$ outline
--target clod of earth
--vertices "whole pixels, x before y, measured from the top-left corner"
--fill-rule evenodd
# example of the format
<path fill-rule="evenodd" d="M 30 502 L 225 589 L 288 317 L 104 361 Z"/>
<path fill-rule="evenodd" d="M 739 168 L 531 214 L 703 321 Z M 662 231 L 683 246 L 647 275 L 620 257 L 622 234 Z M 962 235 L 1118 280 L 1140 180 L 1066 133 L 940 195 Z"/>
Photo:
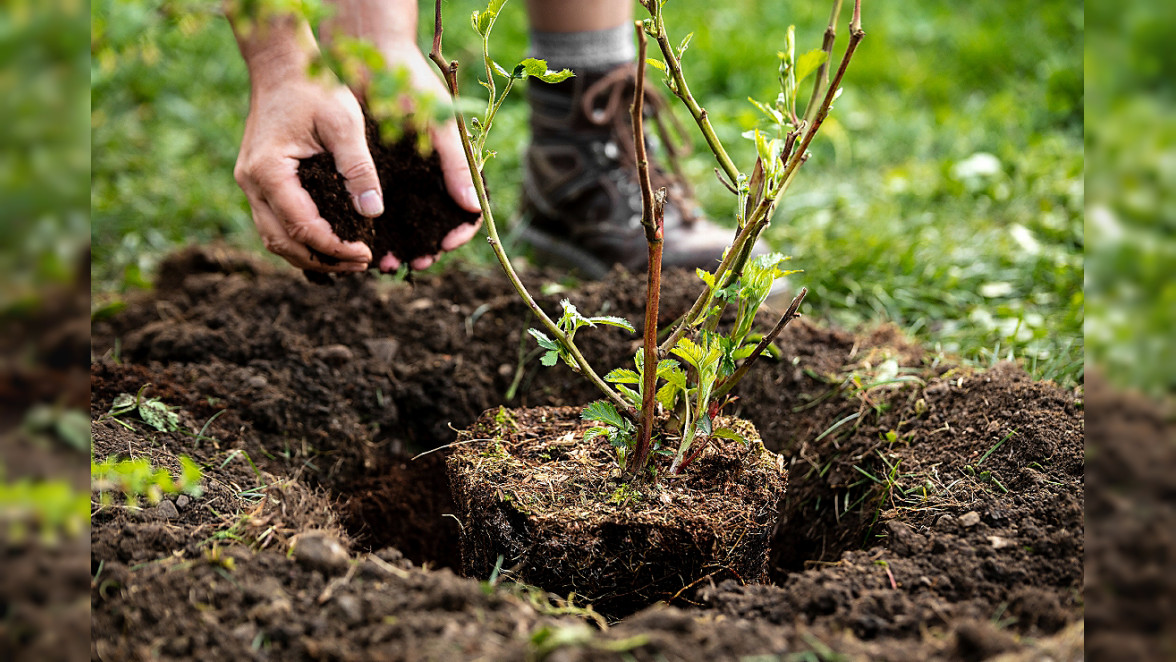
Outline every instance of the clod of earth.
<path fill-rule="evenodd" d="M 441 253 L 441 241 L 449 232 L 463 224 L 476 222 L 478 214 L 465 211 L 453 199 L 445 188 L 439 157 L 435 151 L 425 158 L 417 148 L 417 135 L 408 132 L 395 142 L 385 142 L 381 136 L 379 123 L 366 115 L 366 131 L 369 148 L 377 170 L 385 203 L 385 213 L 377 218 L 364 217 L 356 211 L 345 185 L 345 178 L 336 170 L 332 155 L 324 152 L 299 161 L 299 178 L 321 214 L 342 241 L 361 241 L 371 248 L 374 268 L 389 251 L 404 264 L 416 258 Z M 331 257 L 312 251 L 316 258 L 327 264 L 338 263 Z M 330 277 L 307 274 L 315 282 L 323 282 Z"/>
<path fill-rule="evenodd" d="M 765 582 L 768 577 L 768 548 L 788 479 L 783 457 L 765 449 L 752 423 L 727 417 L 717 419 L 725 426 L 739 429 L 747 443 L 716 438 L 684 477 L 666 477 L 654 483 L 632 481 L 600 470 L 613 462 L 614 452 L 602 436 L 585 441 L 584 434 L 591 426 L 576 407 L 547 407 L 517 410 L 489 409 L 469 429 L 462 431 L 448 461 L 448 472 L 461 528 L 462 569 L 467 577 L 486 577 L 499 572 L 516 581 L 533 584 L 560 595 L 574 594 L 610 617 L 628 615 L 658 600 L 672 601 L 703 581 Z M 662 457 L 656 465 L 664 475 L 670 459 Z"/>

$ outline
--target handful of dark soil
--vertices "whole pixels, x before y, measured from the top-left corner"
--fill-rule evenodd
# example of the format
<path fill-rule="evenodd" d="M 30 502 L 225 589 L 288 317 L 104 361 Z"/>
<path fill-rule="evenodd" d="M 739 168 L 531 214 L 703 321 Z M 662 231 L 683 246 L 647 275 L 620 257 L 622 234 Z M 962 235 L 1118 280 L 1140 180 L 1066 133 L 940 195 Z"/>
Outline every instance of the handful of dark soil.
<path fill-rule="evenodd" d="M 406 132 L 396 143 L 388 143 L 381 139 L 378 122 L 365 114 L 367 139 L 381 185 L 386 212 L 378 218 L 364 217 L 355 210 L 341 174 L 336 170 L 332 154 L 324 152 L 301 160 L 298 171 L 302 184 L 315 203 L 321 216 L 329 222 L 337 236 L 344 241 L 361 241 L 371 247 L 374 267 L 389 251 L 405 264 L 419 257 L 440 253 L 442 240 L 450 231 L 465 223 L 473 223 L 479 215 L 462 209 L 452 198 L 445 187 L 439 156 L 435 151 L 426 158 L 416 148 L 416 133 Z M 336 264 L 338 260 L 313 250 L 312 254 L 326 264 Z M 312 280 L 319 280 L 307 273 Z"/>

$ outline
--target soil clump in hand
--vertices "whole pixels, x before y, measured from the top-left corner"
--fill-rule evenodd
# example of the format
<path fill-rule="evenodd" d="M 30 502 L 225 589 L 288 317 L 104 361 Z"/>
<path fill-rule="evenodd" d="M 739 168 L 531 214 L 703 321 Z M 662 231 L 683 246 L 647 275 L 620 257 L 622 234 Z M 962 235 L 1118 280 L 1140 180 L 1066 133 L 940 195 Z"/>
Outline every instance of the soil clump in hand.
<path fill-rule="evenodd" d="M 439 155 L 434 151 L 423 157 L 418 148 L 418 134 L 408 131 L 393 143 L 382 138 L 379 123 L 365 113 L 367 142 L 376 168 L 384 198 L 385 213 L 375 219 L 358 214 L 346 188 L 345 179 L 336 169 L 333 155 L 325 152 L 300 160 L 298 173 L 302 183 L 317 207 L 319 213 L 331 226 L 337 236 L 344 241 L 361 241 L 371 248 L 374 267 L 389 251 L 405 264 L 416 258 L 441 253 L 441 241 L 449 232 L 465 223 L 474 223 L 480 214 L 466 211 L 454 201 L 445 186 Z M 312 254 L 326 264 L 337 264 L 338 260 L 312 249 Z"/>

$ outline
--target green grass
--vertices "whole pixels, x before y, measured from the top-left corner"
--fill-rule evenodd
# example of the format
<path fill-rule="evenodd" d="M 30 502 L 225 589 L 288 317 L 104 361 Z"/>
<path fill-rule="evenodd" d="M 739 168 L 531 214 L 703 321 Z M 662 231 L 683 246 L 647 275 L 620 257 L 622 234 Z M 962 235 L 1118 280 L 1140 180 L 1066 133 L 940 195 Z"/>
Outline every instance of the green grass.
<path fill-rule="evenodd" d="M 1073 385 L 1083 379 L 1083 8 L 1067 2 L 954 4 L 943 0 L 914 3 L 867 3 L 863 20 L 867 33 L 826 129 L 766 237 L 805 271 L 793 281 L 809 288 L 808 315 L 846 325 L 892 321 L 936 349 L 981 364 L 1013 356 L 1038 376 Z M 225 20 L 190 2 L 97 1 L 92 4 L 92 202 L 95 290 L 113 292 L 143 285 L 154 260 L 175 245 L 218 238 L 258 248 L 245 202 L 230 175 L 247 107 L 247 79 Z M 739 136 L 759 121 L 747 97 L 774 99 L 776 51 L 790 22 L 798 26 L 798 52 L 819 46 L 828 3 L 746 4 L 718 9 L 703 0 L 670 0 L 666 11 L 671 40 L 696 33 L 683 63 L 692 87 L 740 166 L 748 170 L 755 148 Z M 518 93 L 499 114 L 490 146 L 500 154 L 487 168 L 500 217 L 510 218 L 517 202 L 520 154 L 527 140 L 525 103 Z M 709 214 L 726 223 L 732 198 L 715 180 L 708 152 L 697 152 L 685 165 Z M 447 0 L 446 54 L 465 62 L 478 62 L 468 16 L 478 3 Z M 522 3 L 511 3 L 496 26 L 495 58 L 510 65 L 526 55 L 526 26 Z M 474 241 L 445 267 L 492 262 L 484 242 Z M 478 90 L 468 66 L 462 90 Z"/>

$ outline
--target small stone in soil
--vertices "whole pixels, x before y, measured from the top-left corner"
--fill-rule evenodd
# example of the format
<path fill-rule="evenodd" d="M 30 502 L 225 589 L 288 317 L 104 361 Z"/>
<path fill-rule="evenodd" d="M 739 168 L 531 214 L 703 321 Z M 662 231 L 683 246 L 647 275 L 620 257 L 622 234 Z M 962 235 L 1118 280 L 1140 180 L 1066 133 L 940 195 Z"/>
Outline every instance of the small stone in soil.
<path fill-rule="evenodd" d="M 341 571 L 346 568 L 349 561 L 349 555 L 347 550 L 337 537 L 325 532 L 307 532 L 296 537 L 292 543 L 294 559 L 301 564 L 312 569 L 316 569 L 328 574 Z"/>
<path fill-rule="evenodd" d="M 980 516 L 978 512 L 974 511 L 971 511 L 960 516 L 959 521 L 960 525 L 969 528 L 978 525 L 980 522 Z"/>

